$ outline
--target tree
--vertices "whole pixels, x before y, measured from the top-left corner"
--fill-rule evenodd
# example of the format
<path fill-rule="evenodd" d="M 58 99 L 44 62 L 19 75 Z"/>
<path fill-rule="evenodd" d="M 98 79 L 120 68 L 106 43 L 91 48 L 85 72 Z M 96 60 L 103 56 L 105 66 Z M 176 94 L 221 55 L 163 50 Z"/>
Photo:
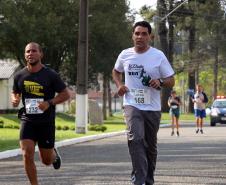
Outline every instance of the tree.
<path fill-rule="evenodd" d="M 91 1 L 90 12 L 91 17 L 90 20 L 90 54 L 89 52 L 90 65 L 93 73 L 101 73 L 103 76 L 103 93 L 104 91 L 103 100 L 103 116 L 105 120 L 107 116 L 106 108 L 107 98 L 111 98 L 111 91 L 106 89 L 111 79 L 111 72 L 118 55 L 122 49 L 129 46 L 131 35 L 131 23 L 126 16 L 129 10 L 126 1 L 116 0 L 114 1 L 96 0 Z M 109 107 L 112 105 L 108 105 Z"/>
<path fill-rule="evenodd" d="M 2 57 L 12 56 L 12 57 L 17 59 L 22 66 L 25 65 L 23 58 L 24 47 L 29 42 L 34 41 L 40 43 L 44 50 L 44 57 L 43 62 L 50 65 L 58 72 L 63 62 L 75 61 L 75 51 L 77 47 L 77 38 L 78 8 L 78 1 L 54 0 L 41 0 L 37 1 L 33 0 L 7 0 L 3 1 L 0 1 L 0 14 L 2 17 L 0 24 L 0 39 L 1 53 Z M 74 83 L 74 75 L 72 75 L 73 80 L 67 79 L 70 83 Z"/>
<path fill-rule="evenodd" d="M 226 0 L 220 0 L 199 1 L 192 0 L 186 1 L 158 0 L 158 4 L 157 9 L 159 20 L 181 4 L 180 8 L 176 9 L 172 14 L 168 15 L 167 19 L 168 23 L 168 28 L 166 27 L 166 23 L 162 21 L 157 25 L 160 41 L 160 47 L 168 57 L 177 73 L 182 72 L 187 72 L 188 76 L 187 80 L 189 89 L 195 89 L 195 84 L 199 82 L 200 77 L 199 74 L 208 69 L 212 65 L 214 81 L 213 90 L 213 97 L 217 94 L 219 79 L 218 73 L 219 67 L 224 65 L 223 61 L 225 61 L 225 50 L 226 46 L 225 41 L 225 20 L 221 19 L 225 16 L 225 8 Z M 140 11 L 144 17 L 150 19 L 153 14 L 153 10 L 149 10 L 145 7 Z M 189 109 L 192 112 L 193 106 L 190 100 Z M 174 37 L 177 37 L 176 42 L 176 49 L 174 46 Z M 163 97 L 167 96 L 163 92 Z M 215 63 L 210 64 L 212 60 Z M 176 57 L 176 61 L 172 59 Z M 161 102 L 164 102 L 163 98 Z M 164 111 L 164 104 L 163 106 L 162 105 Z"/>

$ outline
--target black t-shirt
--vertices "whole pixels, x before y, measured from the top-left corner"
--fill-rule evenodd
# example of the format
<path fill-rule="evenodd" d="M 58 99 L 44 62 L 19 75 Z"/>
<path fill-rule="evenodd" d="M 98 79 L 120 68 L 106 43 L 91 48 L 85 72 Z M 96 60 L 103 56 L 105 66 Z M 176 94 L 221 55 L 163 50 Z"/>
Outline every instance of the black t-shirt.
<path fill-rule="evenodd" d="M 26 67 L 16 73 L 14 77 L 13 92 L 22 94 L 22 102 L 25 108 L 25 103 L 26 99 L 42 99 L 45 101 L 54 98 L 56 92 L 58 93 L 64 90 L 66 87 L 65 83 L 61 80 L 60 76 L 52 69 L 45 67 L 44 67 L 39 71 L 35 73 L 32 73 L 28 71 L 27 67 Z M 23 120 L 35 122 L 54 122 L 55 118 L 55 106 L 50 106 L 44 113 L 38 114 L 29 114 L 28 115 L 27 110 L 23 112 L 21 119 Z"/>
<path fill-rule="evenodd" d="M 177 104 L 180 103 L 181 101 L 180 101 L 180 97 L 177 96 L 174 98 L 172 96 L 170 96 L 168 101 L 170 102 L 170 107 L 176 105 L 179 107 L 180 104 Z M 175 100 L 177 100 L 175 101 Z M 176 102 L 176 101 L 178 101 Z M 177 103 L 177 102 L 179 102 Z"/>

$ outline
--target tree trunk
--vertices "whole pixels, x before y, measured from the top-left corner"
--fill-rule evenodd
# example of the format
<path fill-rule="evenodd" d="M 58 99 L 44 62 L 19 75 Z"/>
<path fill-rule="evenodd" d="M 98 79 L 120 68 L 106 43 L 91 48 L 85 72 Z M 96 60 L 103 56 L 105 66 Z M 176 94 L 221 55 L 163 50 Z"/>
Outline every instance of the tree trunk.
<path fill-rule="evenodd" d="M 169 29 L 170 27 L 169 34 L 169 39 L 170 37 L 169 44 L 167 38 L 168 31 L 166 26 L 166 22 L 167 21 L 163 20 L 159 22 L 158 31 L 160 43 L 160 48 L 164 53 L 169 60 L 170 63 L 172 63 L 173 55 L 173 22 L 171 21 L 169 21 Z M 168 103 L 167 105 L 168 98 L 170 95 L 171 88 L 163 88 L 161 94 L 161 100 L 162 108 L 162 112 L 168 112 L 169 110 Z M 162 18 L 163 17 L 168 13 L 167 10 L 165 0 L 158 0 L 157 2 L 158 16 Z M 170 3 L 171 3 L 171 7 L 170 7 L 172 10 L 172 6 L 173 0 L 171 0 Z M 169 49 L 170 46 L 170 51 Z"/>
<path fill-rule="evenodd" d="M 108 77 L 107 81 L 107 85 L 108 95 L 108 104 L 109 116 L 113 116 L 112 109 L 112 99 L 111 92 L 110 81 Z"/>
<path fill-rule="evenodd" d="M 195 23 L 192 25 L 190 26 L 189 33 L 189 50 L 191 58 L 190 59 L 191 63 L 190 64 L 191 67 L 189 68 L 192 70 L 189 70 L 188 75 L 188 88 L 190 89 L 194 89 L 195 92 L 195 75 L 196 73 L 194 68 L 192 68 L 192 64 L 194 66 L 192 59 L 194 48 L 195 50 L 195 36 L 196 30 L 194 25 L 195 25 Z M 192 112 L 194 111 L 193 107 L 193 103 L 191 99 L 192 98 L 189 98 L 188 105 L 188 112 Z M 194 18 L 193 20 L 195 21 Z"/>
<path fill-rule="evenodd" d="M 188 73 L 188 87 L 189 89 L 193 89 L 195 92 L 195 72 L 193 71 L 189 72 Z M 189 97 L 188 104 L 188 112 L 191 112 L 189 113 L 193 112 L 193 103 L 191 98 L 189 96 L 188 99 Z"/>
<path fill-rule="evenodd" d="M 166 20 L 163 20 L 159 22 L 158 31 L 160 42 L 160 48 L 164 53 L 168 58 L 168 46 L 167 35 L 168 31 L 166 25 Z M 157 2 L 158 16 L 161 18 L 165 16 L 167 12 L 166 3 L 165 5 L 165 0 L 158 0 Z"/>
<path fill-rule="evenodd" d="M 215 58 L 213 72 L 214 76 L 213 91 L 213 99 L 216 98 L 218 91 L 218 66 L 219 62 L 218 55 L 218 46 L 216 42 L 215 54 Z"/>
<path fill-rule="evenodd" d="M 160 48 L 164 53 L 166 56 L 167 58 L 168 56 L 168 46 L 167 35 L 168 31 L 166 26 L 166 22 L 167 21 L 163 20 L 159 22 L 158 31 L 160 44 Z M 158 16 L 161 18 L 165 16 L 167 14 L 167 10 L 165 0 L 158 0 L 157 3 Z M 166 99 L 168 99 L 168 93 L 166 89 L 162 89 L 161 96 L 162 112 L 166 111 L 167 107 L 165 106 L 167 102 Z"/>
<path fill-rule="evenodd" d="M 103 98 L 102 96 L 103 100 L 102 103 L 103 101 L 103 107 L 102 105 L 103 111 L 102 109 L 103 113 L 103 119 L 106 120 L 107 118 L 107 81 L 106 76 L 107 75 L 103 74 Z"/>

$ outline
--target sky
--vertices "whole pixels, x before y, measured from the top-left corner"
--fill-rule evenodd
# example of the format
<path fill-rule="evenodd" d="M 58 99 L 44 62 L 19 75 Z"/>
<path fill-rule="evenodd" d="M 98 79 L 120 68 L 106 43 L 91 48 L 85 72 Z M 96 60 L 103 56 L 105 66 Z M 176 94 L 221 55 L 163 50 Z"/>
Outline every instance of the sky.
<path fill-rule="evenodd" d="M 131 9 L 135 9 L 137 11 L 143 6 L 145 5 L 150 6 L 156 7 L 157 3 L 157 0 L 129 0 L 130 2 L 130 7 Z M 138 16 L 136 17 L 136 21 L 138 21 L 142 19 L 140 18 L 142 17 Z"/>

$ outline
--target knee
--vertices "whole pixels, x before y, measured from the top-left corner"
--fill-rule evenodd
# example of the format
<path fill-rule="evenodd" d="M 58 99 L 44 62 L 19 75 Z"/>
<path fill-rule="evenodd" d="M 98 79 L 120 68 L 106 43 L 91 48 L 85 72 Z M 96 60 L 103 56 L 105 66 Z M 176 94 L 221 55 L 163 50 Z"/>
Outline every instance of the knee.
<path fill-rule="evenodd" d="M 24 151 L 23 149 L 23 153 L 22 156 L 23 154 L 23 158 L 26 162 L 30 161 L 34 161 L 34 150 L 32 149 L 25 149 Z"/>

